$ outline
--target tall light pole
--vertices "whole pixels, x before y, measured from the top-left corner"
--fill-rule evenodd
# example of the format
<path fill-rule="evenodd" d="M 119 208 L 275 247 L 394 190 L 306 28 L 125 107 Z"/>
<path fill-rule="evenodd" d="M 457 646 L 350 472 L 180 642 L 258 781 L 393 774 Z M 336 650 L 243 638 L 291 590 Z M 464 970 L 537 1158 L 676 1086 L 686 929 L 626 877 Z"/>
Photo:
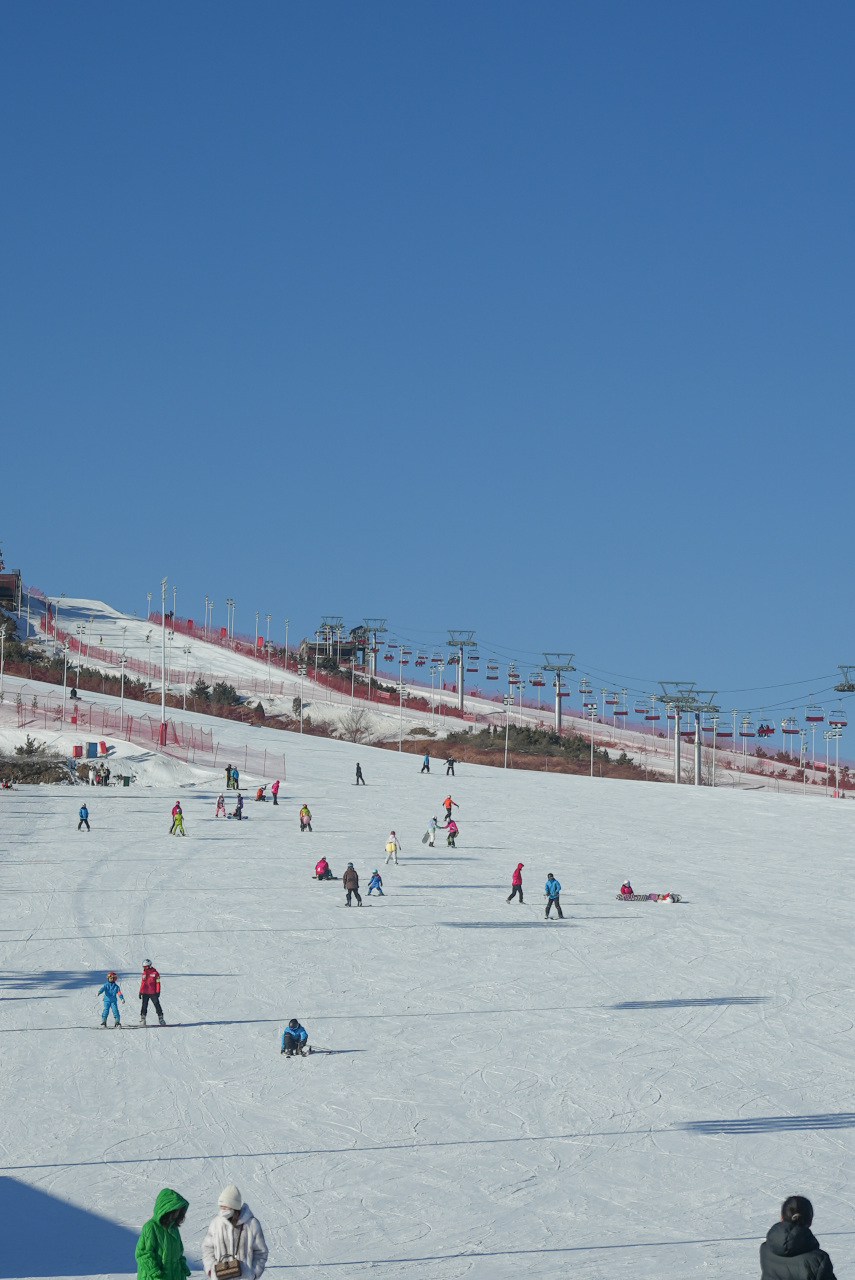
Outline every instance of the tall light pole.
<path fill-rule="evenodd" d="M 271 657 L 273 646 L 269 640 L 264 644 L 267 652 L 267 692 L 269 698 L 271 694 Z"/>
<path fill-rule="evenodd" d="M 257 655 L 258 647 L 258 629 L 259 611 L 255 611 L 255 634 L 254 655 Z"/>
<path fill-rule="evenodd" d="M 5 655 L 5 622 L 0 625 L 0 701 L 3 701 L 3 682 Z M 64 682 L 65 685 L 65 677 Z"/>
<path fill-rule="evenodd" d="M 285 622 L 285 667 L 287 672 L 288 662 L 288 638 L 289 618 L 286 617 Z"/>
<path fill-rule="evenodd" d="M 573 653 L 544 652 L 544 669 L 551 671 L 555 674 L 554 686 L 555 690 L 555 700 L 554 721 L 556 733 L 561 734 L 562 722 L 562 672 L 576 670 L 572 663 Z"/>
<path fill-rule="evenodd" d="M 173 629 L 174 627 L 175 619 L 177 615 L 177 586 L 173 586 Z"/>
<path fill-rule="evenodd" d="M 402 752 L 403 713 L 403 697 L 404 683 L 402 674 L 399 679 L 399 753 Z"/>
<path fill-rule="evenodd" d="M 126 638 L 127 626 L 122 626 L 122 653 L 120 657 L 121 676 L 120 695 L 120 722 L 123 722 L 124 696 L 125 669 L 127 660 L 126 649 Z"/>
<path fill-rule="evenodd" d="M 208 619 L 209 599 L 207 595 L 205 597 L 205 614 L 204 631 L 205 637 L 207 640 L 208 630 Z"/>
<path fill-rule="evenodd" d="M 509 728 L 510 712 L 515 703 L 515 696 L 511 693 L 503 695 L 503 701 L 506 713 L 506 732 L 504 754 L 504 769 L 507 769 L 508 755 Z"/>
<path fill-rule="evenodd" d="M 186 705 L 189 665 L 189 656 L 191 652 L 191 647 L 188 643 L 183 646 L 183 650 L 185 657 L 185 673 L 183 701 L 183 708 L 186 712 Z"/>
<path fill-rule="evenodd" d="M 594 775 L 594 726 L 596 715 L 596 704 L 593 704 L 590 710 L 591 727 L 590 748 L 590 775 L 592 779 Z"/>
<path fill-rule="evenodd" d="M 300 681 L 300 733 L 303 734 L 303 682 L 306 672 L 306 666 L 304 662 L 300 662 L 298 666 L 298 673 Z"/>
<path fill-rule="evenodd" d="M 166 719 L 165 712 L 166 706 L 165 702 L 166 682 L 166 623 L 165 619 L 166 611 L 165 604 L 167 579 L 165 576 L 161 583 L 162 591 L 162 652 L 161 675 L 161 711 L 160 744 L 162 748 L 166 743 Z"/>
<path fill-rule="evenodd" d="M 79 689 L 80 684 L 82 645 L 82 638 L 85 633 L 85 624 L 78 623 L 75 629 L 78 640 L 77 684 Z"/>
<path fill-rule="evenodd" d="M 234 626 L 234 610 L 235 602 L 233 598 L 227 598 L 226 602 L 227 606 L 227 637 L 230 641 L 233 640 Z"/>
<path fill-rule="evenodd" d="M 152 596 L 152 592 L 147 592 L 147 609 L 146 620 L 148 620 L 150 616 L 151 610 L 151 606 L 150 604 Z"/>
<path fill-rule="evenodd" d="M 67 644 L 63 644 L 64 669 L 63 676 L 63 723 L 64 721 L 64 713 L 66 697 L 67 681 L 67 676 L 68 654 L 69 650 Z M 0 662 L 0 700 L 2 700 L 2 665 Z"/>

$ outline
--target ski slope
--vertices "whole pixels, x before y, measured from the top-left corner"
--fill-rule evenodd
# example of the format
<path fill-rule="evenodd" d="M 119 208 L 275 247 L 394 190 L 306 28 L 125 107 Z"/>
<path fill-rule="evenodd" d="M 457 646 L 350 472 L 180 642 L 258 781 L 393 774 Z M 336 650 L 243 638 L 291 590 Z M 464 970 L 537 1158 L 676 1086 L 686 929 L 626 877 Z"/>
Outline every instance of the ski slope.
<path fill-rule="evenodd" d="M 757 1249 L 785 1194 L 798 1191 L 815 1200 L 815 1230 L 842 1277 L 855 1265 L 852 936 L 849 866 L 854 810 L 818 799 L 461 767 L 450 785 L 461 830 L 457 852 L 421 845 L 421 833 L 448 791 L 444 774 L 420 775 L 418 758 L 288 734 L 288 779 L 277 807 L 248 803 L 245 824 L 213 818 L 219 782 L 184 773 L 127 789 L 42 787 L 0 794 L 2 1170 L 5 1202 L 38 1207 L 38 1232 L 7 1232 L 0 1275 L 133 1274 L 133 1241 L 161 1186 L 173 1186 L 191 1201 L 183 1236 L 194 1270 L 220 1187 L 234 1180 L 265 1228 L 272 1275 L 458 1277 L 719 1278 L 758 1274 Z M 148 955 L 162 974 L 167 1027 L 101 1031 L 98 989 L 111 966 L 121 975 L 127 1022 L 136 1021 L 139 967 Z M 352 859 L 365 889 L 374 866 L 383 873 L 386 896 L 346 910 L 340 885 L 313 882 L 312 867 L 323 852 L 338 876 Z M 277 1049 L 282 1025 L 297 1015 L 322 1055 L 286 1062 Z M 614 896 L 627 875 L 637 890 L 679 890 L 682 905 L 622 904 Z M 544 923 L 542 885 L 549 870 L 562 881 L 565 921 Z M 526 905 L 506 905 L 512 868 L 523 860 Z M 383 866 L 384 840 L 393 825 L 404 847 L 400 866 Z M 181 796 L 188 838 L 169 838 L 170 807 Z M 299 835 L 296 811 L 305 800 L 314 814 L 313 834 Z M 81 800 L 90 804 L 92 833 L 75 830 Z M 369 785 L 352 785 L 357 758 Z"/>

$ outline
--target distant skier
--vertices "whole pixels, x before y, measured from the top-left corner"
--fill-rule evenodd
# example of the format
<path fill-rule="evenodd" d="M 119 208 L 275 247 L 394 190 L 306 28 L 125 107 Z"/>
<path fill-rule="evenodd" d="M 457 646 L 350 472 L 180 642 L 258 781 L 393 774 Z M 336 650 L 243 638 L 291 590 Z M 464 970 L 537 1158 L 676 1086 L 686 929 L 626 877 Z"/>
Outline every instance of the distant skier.
<path fill-rule="evenodd" d="M 312 815 L 307 805 L 304 804 L 301 808 L 299 813 L 300 825 L 300 831 L 301 833 L 307 830 L 312 833 L 312 828 L 311 823 L 312 819 Z"/>
<path fill-rule="evenodd" d="M 630 881 L 626 879 L 621 886 L 620 892 L 622 896 L 632 896 L 634 892 L 631 885 Z"/>
<path fill-rule="evenodd" d="M 153 1216 L 143 1226 L 136 1246 L 135 1255 L 138 1266 L 137 1277 L 141 1280 L 181 1280 L 190 1275 L 179 1230 L 184 1221 L 189 1202 L 171 1188 L 164 1188 L 157 1194 Z"/>
<path fill-rule="evenodd" d="M 281 1052 L 287 1056 L 299 1055 L 304 1057 L 309 1052 L 307 1031 L 296 1018 L 292 1018 L 283 1033 L 281 1048 Z"/>
<path fill-rule="evenodd" d="M 159 972 L 153 967 L 150 959 L 144 959 L 139 995 L 141 1000 L 141 1008 L 140 1025 L 145 1026 L 149 1000 L 153 1005 L 161 1026 L 166 1026 L 159 997 L 161 988 Z"/>
<path fill-rule="evenodd" d="M 390 859 L 394 858 L 395 865 L 398 865 L 398 853 L 402 851 L 402 847 L 398 839 L 394 830 L 392 830 L 385 845 L 386 855 L 385 863 L 388 864 Z"/>
<path fill-rule="evenodd" d="M 422 769 L 421 767 L 420 773 L 430 773 L 430 759 L 429 752 L 425 752 L 423 759 Z"/>
<path fill-rule="evenodd" d="M 382 887 L 382 878 L 377 869 L 374 869 L 368 886 L 367 896 L 371 896 L 372 892 L 377 889 L 379 896 L 385 896 Z"/>
<path fill-rule="evenodd" d="M 176 802 L 172 810 L 172 825 L 170 831 L 170 835 L 178 835 L 185 836 L 183 821 L 183 813 L 181 809 L 180 802 Z"/>
<path fill-rule="evenodd" d="M 242 820 L 244 800 L 241 793 L 239 791 L 235 803 L 235 808 L 231 816 L 233 819 Z"/>
<path fill-rule="evenodd" d="M 266 802 L 266 797 L 265 793 L 266 789 L 266 783 L 257 789 L 256 797 L 255 798 L 256 802 Z"/>
<path fill-rule="evenodd" d="M 435 844 L 435 838 L 438 826 L 438 820 L 436 816 L 433 816 L 428 825 L 428 847 L 433 848 Z"/>
<path fill-rule="evenodd" d="M 359 876 L 350 862 L 342 878 L 342 883 L 346 893 L 346 906 L 351 907 L 351 895 L 355 896 L 360 907 L 362 906 L 362 899 L 359 893 Z"/>
<path fill-rule="evenodd" d="M 356 781 L 355 785 L 366 785 L 361 768 L 360 762 L 356 762 Z"/>
<path fill-rule="evenodd" d="M 319 880 L 332 880 L 334 877 L 329 864 L 326 858 L 323 856 L 315 866 L 315 878 Z"/>
<path fill-rule="evenodd" d="M 275 780 L 271 788 L 274 807 L 278 805 L 278 795 L 280 787 L 280 783 L 279 780 Z"/>
<path fill-rule="evenodd" d="M 514 871 L 512 875 L 512 888 L 511 893 L 505 901 L 509 904 L 517 895 L 521 904 L 523 904 L 523 893 L 521 872 L 525 864 L 519 863 Z"/>
<path fill-rule="evenodd" d="M 447 845 L 452 848 L 456 848 L 455 840 L 459 832 L 459 827 L 453 819 L 450 818 L 445 828 L 447 831 Z"/>
<path fill-rule="evenodd" d="M 107 975 L 106 981 L 96 994 L 104 996 L 101 1027 L 106 1028 L 108 1014 L 112 1011 L 116 1027 L 121 1026 L 117 1001 L 121 1000 L 124 1004 L 124 998 L 118 983 L 116 972 L 110 971 Z"/>
<path fill-rule="evenodd" d="M 451 820 L 452 810 L 453 807 L 459 807 L 456 802 L 453 801 L 449 794 L 443 802 L 446 813 L 447 822 Z"/>
<path fill-rule="evenodd" d="M 558 918 L 563 919 L 563 914 L 560 903 L 560 897 L 561 885 L 550 871 L 545 886 L 545 893 L 547 900 L 545 911 L 545 918 L 549 918 L 551 909 L 553 905 L 556 907 Z"/>
<path fill-rule="evenodd" d="M 232 767 L 230 763 L 225 767 L 226 785 L 226 789 L 232 789 Z"/>
<path fill-rule="evenodd" d="M 88 809 L 85 803 L 84 803 L 79 810 L 79 815 L 78 832 L 85 825 L 87 831 L 91 831 L 88 819 L 89 815 Z"/>
<path fill-rule="evenodd" d="M 455 759 L 453 755 L 449 755 L 446 761 L 446 776 L 450 775 L 455 777 Z"/>
<path fill-rule="evenodd" d="M 215 817 L 221 816 L 226 817 L 226 810 L 223 793 L 220 793 L 217 800 Z"/>
<path fill-rule="evenodd" d="M 238 790 L 239 788 L 239 772 L 237 768 L 233 766 L 232 771 L 232 781 L 233 789 Z"/>

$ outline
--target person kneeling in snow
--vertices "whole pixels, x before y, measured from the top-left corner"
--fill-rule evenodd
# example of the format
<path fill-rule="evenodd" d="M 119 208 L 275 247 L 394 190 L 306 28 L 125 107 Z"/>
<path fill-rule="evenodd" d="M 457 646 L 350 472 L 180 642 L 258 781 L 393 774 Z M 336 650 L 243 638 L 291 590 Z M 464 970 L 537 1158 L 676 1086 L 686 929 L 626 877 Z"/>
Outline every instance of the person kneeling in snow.
<path fill-rule="evenodd" d="M 240 1278 L 246 1277 L 250 1280 L 259 1280 L 265 1268 L 268 1256 L 268 1251 L 261 1226 L 243 1200 L 240 1192 L 236 1186 L 230 1185 L 221 1192 L 218 1201 L 218 1215 L 211 1221 L 202 1246 L 203 1269 L 212 1280 L 216 1277 L 218 1264 L 236 1260 L 240 1267 Z"/>
<path fill-rule="evenodd" d="M 283 1033 L 282 1040 L 281 1052 L 287 1056 L 291 1056 L 296 1053 L 304 1056 L 308 1050 L 307 1033 L 296 1018 L 292 1018 Z"/>
<path fill-rule="evenodd" d="M 335 878 L 325 857 L 322 857 L 316 865 L 315 870 L 315 878 L 319 880 L 331 880 Z"/>
<path fill-rule="evenodd" d="M 621 886 L 620 893 L 624 896 L 632 896 L 634 893 L 630 881 L 626 880 Z"/>

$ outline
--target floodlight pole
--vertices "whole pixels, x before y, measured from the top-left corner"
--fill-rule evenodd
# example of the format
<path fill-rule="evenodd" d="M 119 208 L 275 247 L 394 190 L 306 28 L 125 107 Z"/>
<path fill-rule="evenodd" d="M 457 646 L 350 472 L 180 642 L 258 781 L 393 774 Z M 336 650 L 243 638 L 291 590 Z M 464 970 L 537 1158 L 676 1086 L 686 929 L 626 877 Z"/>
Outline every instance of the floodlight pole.
<path fill-rule="evenodd" d="M 694 713 L 695 727 L 695 735 L 694 752 L 695 756 L 694 785 L 701 786 L 701 740 L 700 711 L 696 709 Z"/>
<path fill-rule="evenodd" d="M 167 578 L 162 579 L 162 608 L 161 612 L 162 620 L 162 652 L 161 675 L 161 714 L 160 737 L 160 747 L 165 746 L 166 742 L 165 692 L 166 686 L 166 639 L 165 610 L 166 588 Z"/>
<path fill-rule="evenodd" d="M 464 648 L 475 648 L 474 634 L 473 630 L 449 629 L 449 638 L 447 642 L 449 647 L 457 649 L 458 655 L 458 707 L 461 712 L 465 710 L 464 693 L 465 667 L 464 660 Z"/>
<path fill-rule="evenodd" d="M 562 689 L 561 680 L 562 672 L 576 670 L 572 663 L 573 653 L 544 652 L 544 669 L 554 672 L 555 677 L 554 681 L 555 695 L 554 722 L 556 732 L 560 737 L 562 725 L 562 704 L 561 695 Z"/>

